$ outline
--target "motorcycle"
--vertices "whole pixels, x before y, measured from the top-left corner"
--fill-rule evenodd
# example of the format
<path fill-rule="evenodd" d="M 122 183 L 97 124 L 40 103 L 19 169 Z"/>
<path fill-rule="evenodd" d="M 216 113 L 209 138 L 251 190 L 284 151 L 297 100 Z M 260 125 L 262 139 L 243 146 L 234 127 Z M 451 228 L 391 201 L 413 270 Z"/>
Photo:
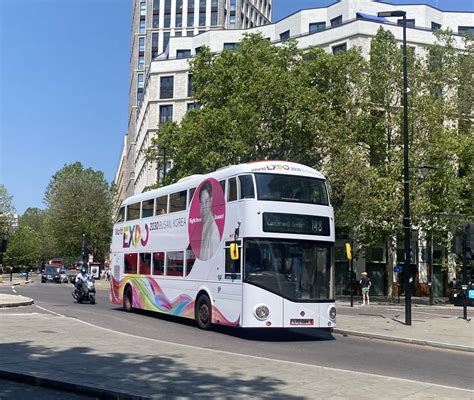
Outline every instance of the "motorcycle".
<path fill-rule="evenodd" d="M 85 280 L 80 287 L 76 282 L 75 285 L 75 289 L 72 293 L 73 298 L 79 303 L 81 303 L 84 301 L 89 301 L 90 304 L 95 304 L 95 283 L 93 278 L 90 277 Z"/>

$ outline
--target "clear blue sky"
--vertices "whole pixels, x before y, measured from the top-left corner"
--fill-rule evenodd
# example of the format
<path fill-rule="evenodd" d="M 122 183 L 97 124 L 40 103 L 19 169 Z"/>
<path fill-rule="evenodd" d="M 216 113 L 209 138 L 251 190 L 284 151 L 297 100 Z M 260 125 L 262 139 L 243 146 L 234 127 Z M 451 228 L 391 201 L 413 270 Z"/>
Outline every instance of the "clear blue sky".
<path fill-rule="evenodd" d="M 14 204 L 20 215 L 29 207 L 44 208 L 43 195 L 51 176 L 65 165 L 78 160 L 88 167 L 103 171 L 107 180 L 112 181 L 118 164 L 123 136 L 127 128 L 127 114 L 130 36 L 131 0 L 0 0 L 0 181 L 14 197 Z M 273 20 L 276 21 L 300 9 L 328 5 L 333 0 L 273 0 Z M 474 11 L 474 0 L 434 0 L 425 2 L 443 9 Z M 412 1 L 392 1 L 397 3 Z"/>

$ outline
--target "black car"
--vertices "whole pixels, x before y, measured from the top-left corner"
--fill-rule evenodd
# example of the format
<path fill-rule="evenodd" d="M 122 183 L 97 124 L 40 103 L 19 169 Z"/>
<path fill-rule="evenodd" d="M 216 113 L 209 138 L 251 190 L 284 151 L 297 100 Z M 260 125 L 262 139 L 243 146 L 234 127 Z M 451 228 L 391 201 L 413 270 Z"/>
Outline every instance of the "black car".
<path fill-rule="evenodd" d="M 61 283 L 63 280 L 62 275 L 62 267 L 60 266 L 46 266 L 42 274 L 41 278 L 41 282 L 44 283 L 49 281 L 54 282 Z"/>

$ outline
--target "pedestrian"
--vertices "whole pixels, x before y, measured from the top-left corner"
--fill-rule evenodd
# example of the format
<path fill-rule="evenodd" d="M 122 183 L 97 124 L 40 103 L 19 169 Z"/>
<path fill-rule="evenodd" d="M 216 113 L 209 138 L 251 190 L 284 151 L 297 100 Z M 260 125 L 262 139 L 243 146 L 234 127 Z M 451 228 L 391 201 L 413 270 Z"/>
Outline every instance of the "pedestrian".
<path fill-rule="evenodd" d="M 362 278 L 360 281 L 360 283 L 362 287 L 362 297 L 363 301 L 362 305 L 365 305 L 365 300 L 367 300 L 367 305 L 369 305 L 370 304 L 369 293 L 371 285 L 371 282 L 367 275 L 367 272 L 362 272 Z"/>

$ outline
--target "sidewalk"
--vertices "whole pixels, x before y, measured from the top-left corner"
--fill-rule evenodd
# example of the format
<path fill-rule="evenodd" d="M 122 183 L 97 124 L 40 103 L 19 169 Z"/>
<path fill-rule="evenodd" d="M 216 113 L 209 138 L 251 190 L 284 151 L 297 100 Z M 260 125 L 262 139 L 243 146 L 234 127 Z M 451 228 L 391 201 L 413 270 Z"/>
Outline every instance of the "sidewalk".
<path fill-rule="evenodd" d="M 370 338 L 429 346 L 454 350 L 458 350 L 470 352 L 474 352 L 474 322 L 469 322 L 458 317 L 432 317 L 428 319 L 418 320 L 412 318 L 412 325 L 407 327 L 404 323 L 403 313 L 397 318 L 388 318 L 381 314 L 373 307 L 367 307 L 364 311 L 368 314 L 362 315 L 339 315 L 337 318 L 337 328 L 334 329 L 334 333 L 365 337 Z"/>
<path fill-rule="evenodd" d="M 377 400 L 381 398 L 415 400 L 439 398 L 448 399 L 472 399 L 474 391 L 376 375 L 237 354 L 143 338 L 97 327 L 75 319 L 55 315 L 33 314 L 0 315 L 0 370 L 0 377 L 62 389 L 68 388 L 78 393 L 108 398 L 132 398 L 175 399 L 200 398 L 235 399 L 248 398 L 271 399 L 360 398 Z"/>
<path fill-rule="evenodd" d="M 31 298 L 19 295 L 8 294 L 4 294 L 0 293 L 0 308 L 15 307 L 21 306 L 25 306 L 33 304 L 35 302 Z"/>

